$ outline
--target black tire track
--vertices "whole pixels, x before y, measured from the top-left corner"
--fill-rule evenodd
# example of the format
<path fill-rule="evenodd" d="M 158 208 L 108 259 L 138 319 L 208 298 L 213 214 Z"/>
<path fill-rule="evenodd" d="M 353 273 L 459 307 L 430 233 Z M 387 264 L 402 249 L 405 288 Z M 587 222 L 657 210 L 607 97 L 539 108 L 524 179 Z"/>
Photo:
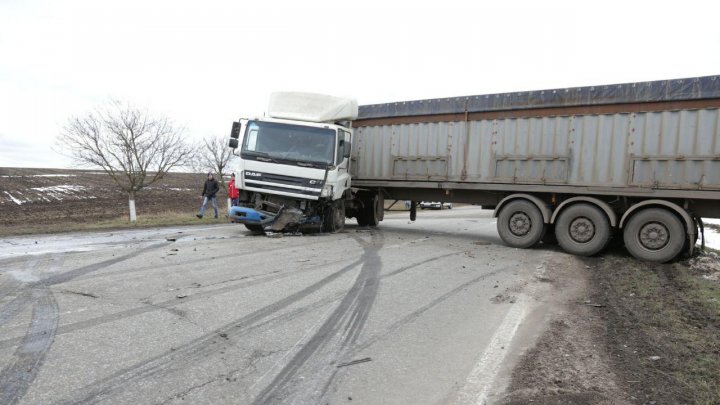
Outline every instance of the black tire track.
<path fill-rule="evenodd" d="M 80 390 L 75 397 L 59 402 L 63 404 L 86 403 L 96 403 L 105 399 L 114 392 L 125 389 L 128 383 L 141 381 L 151 376 L 174 370 L 178 364 L 192 363 L 192 360 L 204 358 L 225 347 L 227 339 L 242 335 L 245 329 L 253 327 L 268 317 L 317 291 L 362 263 L 362 260 L 356 260 L 324 278 L 297 292 L 244 316 L 189 342 L 181 347 L 154 357 L 119 371 L 107 377 L 93 383 Z"/>
<path fill-rule="evenodd" d="M 354 347 L 346 353 L 347 358 L 355 357 L 359 353 L 378 342 L 383 340 L 394 334 L 397 330 L 414 321 L 426 312 L 442 303 L 470 286 L 511 268 L 509 267 L 495 269 L 494 271 L 480 275 L 468 281 L 461 284 L 417 309 L 397 320 L 385 328 L 383 332 L 374 335 Z M 318 403 L 329 403 L 325 397 L 335 379 L 346 370 L 336 368 L 322 390 L 321 399 Z M 397 274 L 394 271 L 391 275 Z"/>
<path fill-rule="evenodd" d="M 150 305 L 144 305 L 140 307 L 132 308 L 114 313 L 59 326 L 56 335 L 60 335 L 77 331 L 139 315 L 151 312 L 171 309 L 175 306 L 202 299 L 274 281 L 293 276 L 303 272 L 314 271 L 321 267 L 330 264 L 336 264 L 344 260 L 326 263 L 299 271 L 293 269 L 280 273 L 274 272 L 262 275 L 264 277 L 241 283 L 189 295 L 184 298 L 175 298 Z M 11 339 L 0 340 L 0 349 L 13 346 L 19 342 L 21 338 L 9 338 Z"/>
<path fill-rule="evenodd" d="M 283 320 L 291 319 L 295 316 L 303 313 L 310 308 L 318 308 L 340 298 L 342 294 L 301 307 L 277 316 L 272 316 L 289 305 L 306 297 L 345 273 L 360 265 L 367 256 L 364 253 L 363 258 L 354 262 L 301 291 L 229 323 L 202 336 L 182 346 L 117 372 L 110 376 L 95 382 L 79 390 L 78 394 L 59 403 L 65 404 L 78 403 L 95 403 L 112 398 L 112 394 L 126 389 L 128 384 L 145 380 L 152 376 L 163 375 L 176 370 L 181 364 L 192 364 L 193 360 L 200 359 L 226 348 L 228 338 L 234 341 L 243 336 L 266 325 Z M 461 251 L 430 258 L 395 270 L 379 278 L 391 277 L 424 264 L 453 255 L 461 254 Z M 361 317 L 362 321 L 355 323 L 356 334 L 348 336 L 356 336 L 366 317 Z M 372 294 L 363 296 L 366 303 Z M 219 339 L 222 335 L 226 339 Z M 377 248 L 374 254 L 377 255 Z"/>
<path fill-rule="evenodd" d="M 29 283 L 23 286 L 26 290 L 21 292 L 11 303 L 3 308 L 3 324 L 19 314 L 28 305 L 33 304 L 33 310 L 29 327 L 24 337 L 16 349 L 13 357 L 9 364 L 0 371 L 0 404 L 14 404 L 24 397 L 37 375 L 49 349 L 53 343 L 59 321 L 59 309 L 53 294 L 48 287 L 68 281 L 76 277 L 93 272 L 108 266 L 141 254 L 146 251 L 157 248 L 156 244 L 147 247 L 116 258 L 76 269 L 72 271 L 52 276 L 36 282 Z"/>
<path fill-rule="evenodd" d="M 121 271 L 107 272 L 93 277 L 99 277 L 124 276 L 128 274 L 140 272 L 150 272 L 167 269 L 171 269 L 179 264 L 186 265 L 208 262 L 206 257 L 194 259 L 184 259 L 181 261 L 175 261 L 160 265 L 143 266 L 132 269 L 126 269 Z M 256 248 L 256 246 L 267 246 L 267 243 L 248 244 L 245 248 L 247 252 L 244 257 L 251 257 L 257 255 L 263 255 L 271 252 L 275 254 L 279 254 L 286 250 L 296 249 L 305 250 L 310 246 L 323 244 L 327 244 L 327 240 L 319 240 L 308 243 L 303 243 L 307 241 L 304 240 L 296 245 L 284 246 L 280 246 L 274 245 L 270 247 L 261 249 Z M 238 256 L 236 252 L 226 254 L 219 254 L 211 256 L 215 259 L 224 259 Z M 348 236 L 335 242 L 336 243 L 350 239 Z M 265 237 L 263 241 L 267 240 Z M 81 280 L 84 278 L 78 278 Z"/>
<path fill-rule="evenodd" d="M 305 366 L 309 359 L 331 342 L 341 328 L 342 322 L 346 321 L 345 329 L 338 346 L 330 350 L 331 356 L 335 356 L 355 341 L 365 325 L 369 313 L 376 298 L 379 284 L 378 277 L 382 267 L 379 251 L 384 243 L 384 235 L 380 232 L 373 232 L 371 244 L 357 237 L 355 238 L 363 248 L 362 267 L 353 285 L 340 303 L 328 318 L 312 337 L 276 376 L 270 384 L 264 389 L 260 393 L 252 403 L 257 404 L 275 404 L 285 402 L 290 396 L 289 390 L 298 372 Z M 295 390 L 292 394 L 292 400 L 307 403 L 315 403 L 314 398 L 300 397 L 303 395 L 312 396 L 314 390 L 310 389 L 303 393 L 299 393 Z M 320 370 L 315 370 L 311 375 L 317 376 Z M 321 365 L 327 370 L 327 362 Z"/>
<path fill-rule="evenodd" d="M 18 402 L 27 392 L 38 373 L 48 351 L 53 341 L 58 322 L 58 307 L 53 295 L 45 286 L 33 287 L 30 295 L 34 301 L 34 306 L 30 326 L 22 342 L 15 351 L 14 356 L 10 363 L 0 371 L 0 404 L 13 404 Z"/>

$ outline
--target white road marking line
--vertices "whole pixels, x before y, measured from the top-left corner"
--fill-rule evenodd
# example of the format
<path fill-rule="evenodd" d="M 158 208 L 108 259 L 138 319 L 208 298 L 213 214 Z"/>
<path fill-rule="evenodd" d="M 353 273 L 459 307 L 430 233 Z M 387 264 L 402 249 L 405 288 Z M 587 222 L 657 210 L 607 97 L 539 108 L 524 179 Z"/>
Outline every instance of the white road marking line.
<path fill-rule="evenodd" d="M 459 392 L 455 404 L 485 404 L 496 376 L 505 358 L 509 352 L 510 344 L 526 314 L 528 304 L 525 298 L 520 298 L 513 305 L 494 334 L 484 352 L 469 375 L 464 386 Z"/>

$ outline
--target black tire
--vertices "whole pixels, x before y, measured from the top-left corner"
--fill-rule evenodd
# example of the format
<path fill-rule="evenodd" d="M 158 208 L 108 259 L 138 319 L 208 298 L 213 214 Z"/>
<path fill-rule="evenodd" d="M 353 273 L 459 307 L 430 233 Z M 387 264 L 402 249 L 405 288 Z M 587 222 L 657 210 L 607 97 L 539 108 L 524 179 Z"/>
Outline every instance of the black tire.
<path fill-rule="evenodd" d="M 535 245 L 543 238 L 545 231 L 545 226 L 541 212 L 536 205 L 527 200 L 522 199 L 518 199 L 509 202 L 502 208 L 498 216 L 497 225 L 498 232 L 502 240 L 509 246 L 519 248 L 527 248 Z"/>
<path fill-rule="evenodd" d="M 356 216 L 359 226 L 377 226 L 384 217 L 384 197 L 380 194 L 364 190 L 360 190 L 357 194 L 356 198 L 360 201 L 362 205 Z"/>
<path fill-rule="evenodd" d="M 599 252 L 606 247 L 611 235 L 611 229 L 609 221 L 605 213 L 599 208 L 591 204 L 579 203 L 566 208 L 561 212 L 555 224 L 555 235 L 559 244 L 566 252 L 577 255 L 584 256 L 591 256 Z"/>
<path fill-rule="evenodd" d="M 668 210 L 661 208 L 648 208 L 642 210 L 631 217 L 625 226 L 623 236 L 626 248 L 635 258 L 646 261 L 662 263 L 672 260 L 681 252 L 687 238 L 685 227 L 675 214 Z"/>
<path fill-rule="evenodd" d="M 250 224 L 244 224 L 246 228 L 252 232 L 254 234 L 258 235 L 262 235 L 264 234 L 264 230 L 262 225 Z"/>
<path fill-rule="evenodd" d="M 339 200 L 334 202 L 326 207 L 323 213 L 323 222 L 321 228 L 322 232 L 328 232 L 332 233 L 340 231 L 344 228 L 345 218 L 345 209 L 344 200 Z"/>

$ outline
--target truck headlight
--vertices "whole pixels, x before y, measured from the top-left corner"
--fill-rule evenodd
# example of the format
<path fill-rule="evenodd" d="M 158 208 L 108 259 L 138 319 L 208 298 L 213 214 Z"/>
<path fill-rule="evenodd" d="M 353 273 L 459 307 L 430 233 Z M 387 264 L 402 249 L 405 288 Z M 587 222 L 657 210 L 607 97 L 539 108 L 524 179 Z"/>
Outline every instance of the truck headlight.
<path fill-rule="evenodd" d="M 329 184 L 325 184 L 322 190 L 321 191 L 320 197 L 332 197 L 333 193 L 333 186 Z"/>

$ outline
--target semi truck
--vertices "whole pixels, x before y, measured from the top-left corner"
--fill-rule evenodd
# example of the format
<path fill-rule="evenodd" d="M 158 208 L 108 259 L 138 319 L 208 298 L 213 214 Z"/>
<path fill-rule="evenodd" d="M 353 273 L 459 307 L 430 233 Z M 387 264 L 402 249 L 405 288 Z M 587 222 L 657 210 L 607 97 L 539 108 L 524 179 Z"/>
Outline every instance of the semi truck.
<path fill-rule="evenodd" d="M 529 248 L 552 234 L 566 252 L 586 256 L 599 254 L 613 237 L 622 238 L 627 250 L 638 259 L 666 263 L 683 252 L 692 253 L 703 227 L 702 217 L 720 218 L 720 75 L 681 79 L 409 101 L 359 106 L 352 101 L 335 99 L 337 105 L 326 114 L 299 114 L 302 110 L 315 108 L 324 103 L 320 97 L 303 101 L 303 97 L 283 95 L 271 102 L 269 118 L 242 119 L 234 123 L 230 147 L 240 148 L 241 186 L 245 191 L 246 212 L 238 211 L 235 219 L 258 231 L 277 221 L 275 228 L 317 223 L 325 231 L 335 231 L 343 227 L 345 217 L 356 218 L 359 225 L 376 226 L 383 218 L 384 199 L 411 200 L 410 217 L 415 220 L 417 200 L 475 204 L 493 209 L 500 238 L 510 247 Z M 284 160 L 288 155 L 252 156 L 255 129 L 262 131 L 266 123 L 325 130 L 333 149 L 322 163 L 311 168 L 302 159 Z M 309 144 L 309 139 L 297 134 L 290 143 Z M 284 210 L 291 214 L 282 220 Z"/>

